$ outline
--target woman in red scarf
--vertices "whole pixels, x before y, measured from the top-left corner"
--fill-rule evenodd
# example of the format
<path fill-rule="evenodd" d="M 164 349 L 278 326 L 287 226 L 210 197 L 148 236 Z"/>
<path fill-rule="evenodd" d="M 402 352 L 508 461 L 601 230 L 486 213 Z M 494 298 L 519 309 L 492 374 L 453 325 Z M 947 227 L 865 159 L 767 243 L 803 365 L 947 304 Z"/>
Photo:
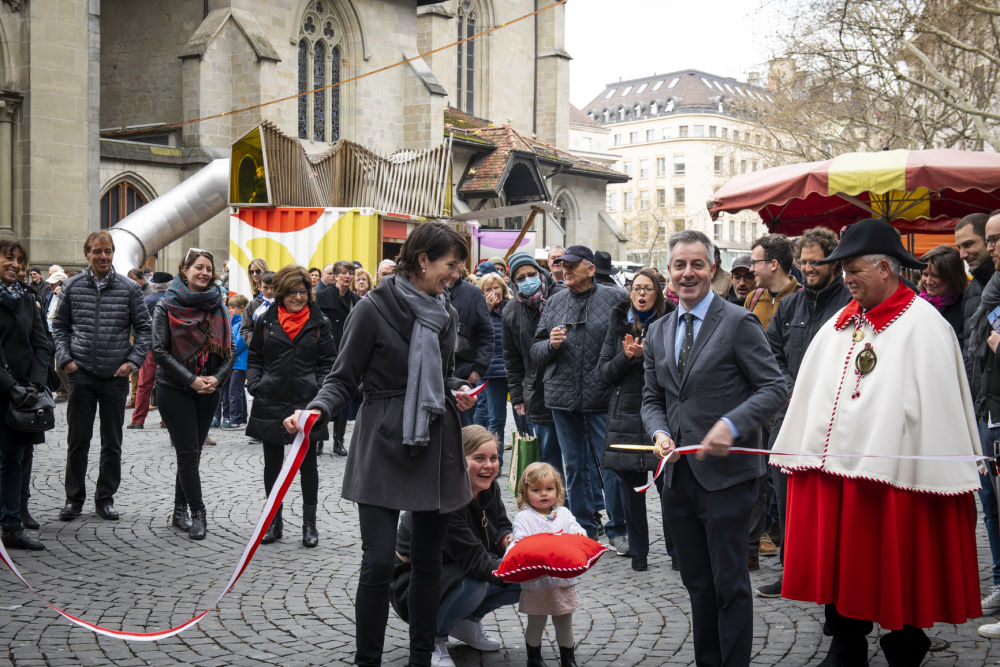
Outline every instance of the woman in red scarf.
<path fill-rule="evenodd" d="M 177 470 L 172 525 L 188 532 L 191 540 L 205 539 L 206 531 L 206 511 L 202 496 L 199 470 L 201 450 L 219 402 L 219 386 L 231 373 L 235 356 L 225 296 L 217 283 L 212 254 L 207 250 L 190 248 L 164 296 L 155 308 L 153 319 L 153 354 L 157 363 L 156 382 L 158 406 L 177 456 Z"/>
<path fill-rule="evenodd" d="M 294 439 L 281 424 L 282 420 L 313 398 L 333 364 L 336 354 L 330 323 L 318 307 L 312 307 L 314 295 L 306 268 L 290 265 L 278 270 L 272 281 L 275 294 L 274 304 L 256 320 L 250 344 L 247 368 L 247 386 L 254 398 L 246 434 L 262 441 L 264 457 L 264 484 L 266 492 L 270 493 L 282 466 L 285 446 Z M 303 497 L 303 545 L 310 548 L 317 546 L 316 511 L 318 500 L 318 476 L 316 444 L 312 439 L 300 468 L 300 479 Z M 280 507 L 261 542 L 268 545 L 283 536 L 282 511 Z"/>

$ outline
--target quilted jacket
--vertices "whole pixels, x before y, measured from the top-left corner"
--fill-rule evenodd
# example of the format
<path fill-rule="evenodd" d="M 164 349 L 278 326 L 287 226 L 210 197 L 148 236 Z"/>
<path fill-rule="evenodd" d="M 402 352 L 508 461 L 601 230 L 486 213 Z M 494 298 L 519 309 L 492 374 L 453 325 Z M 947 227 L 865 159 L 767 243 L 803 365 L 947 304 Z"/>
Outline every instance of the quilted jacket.
<path fill-rule="evenodd" d="M 627 293 L 619 288 L 595 283 L 591 288 L 581 293 L 563 290 L 548 300 L 538 324 L 531 350 L 532 359 L 538 365 L 543 377 L 545 404 L 549 409 L 579 412 L 607 412 L 612 388 L 598 377 L 597 366 L 604 339 L 609 328 L 613 308 L 629 298 Z M 557 351 L 549 344 L 549 334 L 552 328 L 559 325 L 567 325 L 567 338 Z"/>
<path fill-rule="evenodd" d="M 102 288 L 98 288 L 90 267 L 65 281 L 59 305 L 52 323 L 52 330 L 56 348 L 56 361 L 61 369 L 73 360 L 82 369 L 95 376 L 110 378 L 126 360 L 136 368 L 141 367 L 151 346 L 151 319 L 138 284 L 111 269 Z"/>

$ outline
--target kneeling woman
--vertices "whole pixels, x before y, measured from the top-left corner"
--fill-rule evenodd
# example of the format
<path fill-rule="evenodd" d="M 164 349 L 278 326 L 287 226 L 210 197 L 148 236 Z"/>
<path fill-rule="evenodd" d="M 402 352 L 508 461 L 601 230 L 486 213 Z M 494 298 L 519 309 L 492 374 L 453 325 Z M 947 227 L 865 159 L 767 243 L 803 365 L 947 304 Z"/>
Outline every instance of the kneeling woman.
<path fill-rule="evenodd" d="M 500 641 L 486 634 L 480 620 L 488 613 L 503 606 L 516 604 L 520 597 L 520 585 L 507 584 L 493 575 L 512 539 L 512 525 L 507 516 L 499 485 L 495 481 L 499 471 L 498 445 L 494 435 L 482 426 L 472 425 L 462 428 L 463 444 L 473 498 L 466 508 L 450 513 L 443 551 L 443 566 L 441 584 L 441 600 L 436 619 L 436 639 L 432 665 L 453 666 L 447 647 L 449 635 L 481 651 L 495 651 L 501 648 Z M 408 620 L 407 605 L 411 570 L 408 557 L 411 537 L 409 514 L 403 514 L 397 538 L 397 565 L 393 576 L 392 601 L 394 608 L 403 620 Z"/>
<path fill-rule="evenodd" d="M 153 319 L 153 354 L 157 363 L 156 378 L 157 403 L 177 457 L 177 471 L 175 485 L 175 503 L 172 525 L 188 532 L 191 539 L 200 540 L 206 536 L 206 511 L 202 496 L 199 470 L 201 450 L 219 402 L 219 386 L 230 375 L 235 357 L 228 311 L 223 293 L 216 283 L 214 259 L 207 250 L 191 248 L 181 263 L 178 272 L 155 309 Z M 190 520 L 186 512 L 189 506 L 191 511 Z"/>
<path fill-rule="evenodd" d="M 332 367 L 336 354 L 330 323 L 319 308 L 312 306 L 313 296 L 308 273 L 304 267 L 289 265 L 278 271 L 273 277 L 274 303 L 256 321 L 250 343 L 247 367 L 247 386 L 254 399 L 246 431 L 249 436 L 262 441 L 264 457 L 264 483 L 266 494 L 270 493 L 283 464 L 285 446 L 294 439 L 281 422 L 315 395 L 323 379 Z M 315 547 L 318 543 L 316 516 L 318 497 L 317 442 L 311 441 L 299 471 L 303 500 L 303 547 Z M 261 542 L 268 545 L 283 536 L 282 507 L 278 511 Z"/>

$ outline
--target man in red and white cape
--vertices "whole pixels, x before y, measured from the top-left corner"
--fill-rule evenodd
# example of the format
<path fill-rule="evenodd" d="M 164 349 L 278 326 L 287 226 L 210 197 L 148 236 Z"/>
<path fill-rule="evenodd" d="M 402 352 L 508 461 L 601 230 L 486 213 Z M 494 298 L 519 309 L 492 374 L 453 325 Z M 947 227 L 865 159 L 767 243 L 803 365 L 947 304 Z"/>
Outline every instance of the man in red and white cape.
<path fill-rule="evenodd" d="M 774 451 L 799 453 L 790 457 L 772 454 L 770 462 L 789 472 L 783 597 L 827 605 L 824 633 L 834 638 L 823 666 L 868 665 L 868 635 L 874 621 L 890 631 L 879 642 L 890 666 L 919 665 L 931 643 L 922 629 L 939 622 L 958 624 L 981 615 L 975 528 L 974 493 L 981 485 L 973 458 L 958 461 L 888 458 L 884 455 L 979 455 L 978 431 L 959 344 L 951 328 L 935 309 L 900 282 L 899 267 L 923 268 L 902 246 L 895 230 L 886 221 L 871 219 L 855 223 L 843 233 L 839 246 L 824 262 L 841 262 L 853 300 L 821 329 L 807 349 Z M 866 458 L 839 458 L 834 454 L 865 454 Z"/>

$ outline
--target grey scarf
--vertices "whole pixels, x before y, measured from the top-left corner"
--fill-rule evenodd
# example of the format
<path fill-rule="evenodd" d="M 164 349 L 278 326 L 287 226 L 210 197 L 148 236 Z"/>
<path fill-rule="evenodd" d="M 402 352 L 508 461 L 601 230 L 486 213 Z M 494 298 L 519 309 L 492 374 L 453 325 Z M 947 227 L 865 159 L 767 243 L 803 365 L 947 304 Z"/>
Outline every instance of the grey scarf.
<path fill-rule="evenodd" d="M 440 334 L 451 318 L 443 295 L 431 296 L 416 289 L 408 279 L 398 274 L 395 278 L 398 297 L 414 315 L 414 322 L 410 340 L 408 359 L 408 373 L 403 412 L 403 445 L 426 446 L 429 441 L 429 426 L 433 415 L 443 414 L 446 404 L 445 389 L 440 346 Z"/>

